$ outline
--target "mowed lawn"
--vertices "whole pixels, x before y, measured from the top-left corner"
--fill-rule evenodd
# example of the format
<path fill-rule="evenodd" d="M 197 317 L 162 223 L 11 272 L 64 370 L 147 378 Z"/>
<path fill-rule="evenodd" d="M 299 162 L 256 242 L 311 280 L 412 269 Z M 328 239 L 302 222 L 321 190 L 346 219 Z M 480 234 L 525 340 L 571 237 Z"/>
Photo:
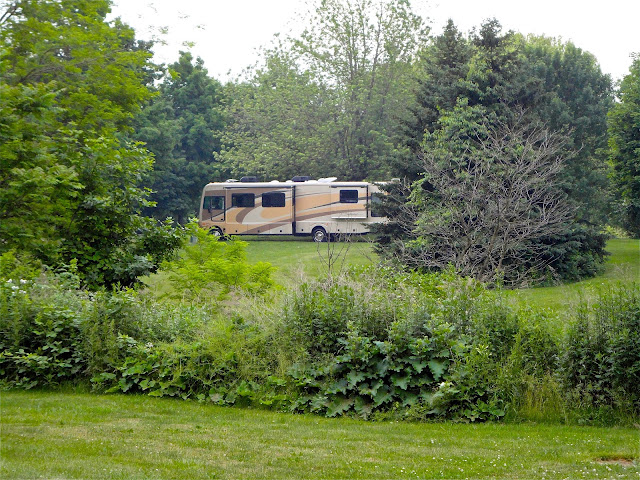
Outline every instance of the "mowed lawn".
<path fill-rule="evenodd" d="M 577 282 L 551 287 L 543 287 L 518 290 L 511 292 L 520 304 L 531 304 L 559 311 L 570 309 L 572 305 L 590 297 L 597 292 L 620 284 L 625 285 L 640 281 L 640 239 L 613 239 L 607 242 L 607 250 L 610 254 L 607 258 L 603 274 L 596 277 Z"/>
<path fill-rule="evenodd" d="M 327 419 L 309 415 L 295 415 L 248 409 L 219 407 L 195 402 L 130 395 L 96 395 L 80 393 L 16 392 L 1 393 L 0 479 L 281 479 L 566 479 L 639 479 L 640 471 L 635 461 L 640 457 L 640 438 L 637 429 L 582 427 L 539 424 L 482 424 L 369 422 L 347 419 Z"/>
<path fill-rule="evenodd" d="M 368 241 L 369 237 L 364 236 L 354 241 L 342 242 L 314 243 L 309 237 L 290 237 L 285 240 L 277 240 L 252 236 L 239 238 L 248 242 L 247 253 L 248 260 L 252 263 L 263 261 L 271 263 L 276 268 L 275 277 L 276 281 L 286 286 L 292 282 L 297 283 L 302 279 L 316 278 L 320 276 L 326 276 L 330 266 L 332 274 L 338 274 L 347 268 L 371 265 L 377 263 L 378 257 L 373 250 L 373 244 Z"/>
<path fill-rule="evenodd" d="M 275 275 L 276 281 L 285 285 L 311 277 L 326 275 L 328 270 L 327 261 L 331 254 L 336 262 L 332 272 L 337 273 L 349 266 L 360 266 L 376 264 L 378 258 L 371 243 L 364 241 L 345 244 L 338 242 L 331 244 L 317 244 L 306 238 L 293 238 L 286 241 L 276 240 L 267 240 L 257 237 L 250 237 L 248 241 L 247 254 L 250 262 L 265 261 L 272 263 L 277 269 Z M 640 282 L 640 239 L 612 239 L 607 244 L 607 251 L 611 254 L 607 258 L 603 274 L 593 278 L 560 286 L 531 288 L 514 290 L 509 293 L 519 305 L 529 304 L 561 311 L 568 309 L 574 304 L 598 291 L 619 284 L 629 284 L 633 282 Z"/>

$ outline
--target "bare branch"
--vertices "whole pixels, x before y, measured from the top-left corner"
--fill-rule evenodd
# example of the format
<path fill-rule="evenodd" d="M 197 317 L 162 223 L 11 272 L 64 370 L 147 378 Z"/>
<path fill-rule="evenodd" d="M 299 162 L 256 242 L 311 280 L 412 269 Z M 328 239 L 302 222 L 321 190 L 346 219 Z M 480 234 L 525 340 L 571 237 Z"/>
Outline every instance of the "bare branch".
<path fill-rule="evenodd" d="M 507 284 L 521 285 L 531 282 L 532 277 L 549 274 L 548 267 L 555 259 L 549 255 L 545 242 L 564 233 L 575 214 L 559 184 L 558 177 L 564 166 L 567 137 L 526 123 L 521 115 L 511 124 L 503 124 L 487 129 L 485 135 L 476 139 L 475 145 L 465 152 L 465 158 L 456 158 L 446 148 L 422 154 L 422 165 L 425 177 L 433 187 L 433 193 L 414 188 L 413 200 L 402 209 L 402 227 L 412 232 L 414 240 L 399 248 L 398 255 L 405 264 L 431 269 L 444 269 L 451 263 L 459 273 L 489 282 L 504 279 Z"/>

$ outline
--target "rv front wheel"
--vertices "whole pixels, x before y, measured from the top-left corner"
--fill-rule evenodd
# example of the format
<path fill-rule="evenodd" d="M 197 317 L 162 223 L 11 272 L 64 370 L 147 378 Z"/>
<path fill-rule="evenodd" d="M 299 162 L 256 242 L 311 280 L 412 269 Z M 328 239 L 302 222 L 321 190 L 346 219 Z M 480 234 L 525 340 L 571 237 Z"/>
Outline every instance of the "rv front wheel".
<path fill-rule="evenodd" d="M 315 227 L 312 231 L 312 237 L 314 242 L 326 242 L 328 237 L 326 230 L 322 227 Z"/>
<path fill-rule="evenodd" d="M 220 228 L 216 227 L 213 228 L 209 230 L 209 234 L 221 238 L 219 239 L 223 239 L 223 234 Z"/>

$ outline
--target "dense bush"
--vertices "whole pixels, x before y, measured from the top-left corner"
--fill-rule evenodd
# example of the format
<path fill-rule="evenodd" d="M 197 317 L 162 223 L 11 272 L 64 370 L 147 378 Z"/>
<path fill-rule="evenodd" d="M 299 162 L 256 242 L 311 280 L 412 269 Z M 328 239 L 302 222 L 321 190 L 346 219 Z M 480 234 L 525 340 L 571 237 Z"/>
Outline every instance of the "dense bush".
<path fill-rule="evenodd" d="M 595 416 L 611 410 L 621 410 L 627 413 L 640 412 L 640 288 L 634 287 L 621 287 L 601 292 L 594 303 L 590 305 L 584 305 L 578 311 L 576 320 L 569 329 L 562 358 L 563 378 L 568 389 L 572 389 L 581 407 Z"/>
<path fill-rule="evenodd" d="M 499 292 L 489 291 L 476 281 L 459 277 L 451 272 L 440 274 L 393 274 L 389 270 L 360 272 L 358 279 L 334 279 L 331 284 L 302 285 L 299 293 L 285 306 L 284 327 L 294 345 L 306 349 L 289 373 L 299 393 L 293 405 L 294 409 L 318 412 L 331 416 L 352 412 L 365 418 L 380 411 L 402 410 L 412 418 L 456 418 L 470 421 L 500 418 L 506 414 L 507 407 L 516 408 L 520 397 L 528 386 L 531 378 L 538 378 L 556 370 L 557 345 L 544 316 L 531 311 L 516 312 Z"/>
<path fill-rule="evenodd" d="M 193 219 L 186 228 L 194 242 L 185 244 L 177 258 L 163 262 L 162 269 L 168 276 L 174 288 L 171 296 L 177 299 L 190 301 L 198 304 L 215 303 L 225 298 L 234 291 L 247 292 L 254 294 L 262 294 L 274 285 L 271 275 L 273 270 L 271 264 L 265 262 L 247 263 L 245 250 L 247 243 L 235 238 L 227 242 L 219 241 L 217 237 L 198 227 L 197 221 Z"/>
<path fill-rule="evenodd" d="M 0 258 L 0 382 L 5 387 L 33 388 L 68 381 L 91 382 L 96 389 L 195 399 L 223 405 L 249 404 L 294 411 L 308 411 L 328 416 L 351 415 L 367 418 L 445 419 L 480 421 L 500 418 L 600 422 L 629 421 L 640 414 L 640 287 L 604 291 L 593 305 L 583 304 L 574 322 L 567 322 L 566 337 L 551 328 L 558 320 L 534 309 L 514 309 L 501 292 L 447 272 L 440 274 L 395 273 L 382 267 L 324 281 L 305 284 L 268 302 L 251 295 L 228 304 L 158 302 L 152 295 L 127 289 L 89 293 L 81 289 L 72 265 L 65 271 L 35 275 L 36 270 L 17 266 L 21 263 L 7 254 Z"/>

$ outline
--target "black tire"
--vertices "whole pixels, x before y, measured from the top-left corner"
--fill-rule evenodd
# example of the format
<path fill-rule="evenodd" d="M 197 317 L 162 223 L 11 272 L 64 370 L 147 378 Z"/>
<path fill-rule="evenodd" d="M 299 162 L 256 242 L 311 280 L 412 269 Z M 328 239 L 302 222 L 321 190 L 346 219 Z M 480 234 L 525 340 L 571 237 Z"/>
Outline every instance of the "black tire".
<path fill-rule="evenodd" d="M 326 231 L 323 227 L 315 227 L 312 231 L 312 238 L 314 242 L 319 243 L 323 242 L 327 242 L 328 238 L 328 235 Z"/>
<path fill-rule="evenodd" d="M 216 227 L 209 229 L 209 234 L 218 237 L 219 240 L 225 240 L 225 237 L 221 229 L 217 227 Z"/>

